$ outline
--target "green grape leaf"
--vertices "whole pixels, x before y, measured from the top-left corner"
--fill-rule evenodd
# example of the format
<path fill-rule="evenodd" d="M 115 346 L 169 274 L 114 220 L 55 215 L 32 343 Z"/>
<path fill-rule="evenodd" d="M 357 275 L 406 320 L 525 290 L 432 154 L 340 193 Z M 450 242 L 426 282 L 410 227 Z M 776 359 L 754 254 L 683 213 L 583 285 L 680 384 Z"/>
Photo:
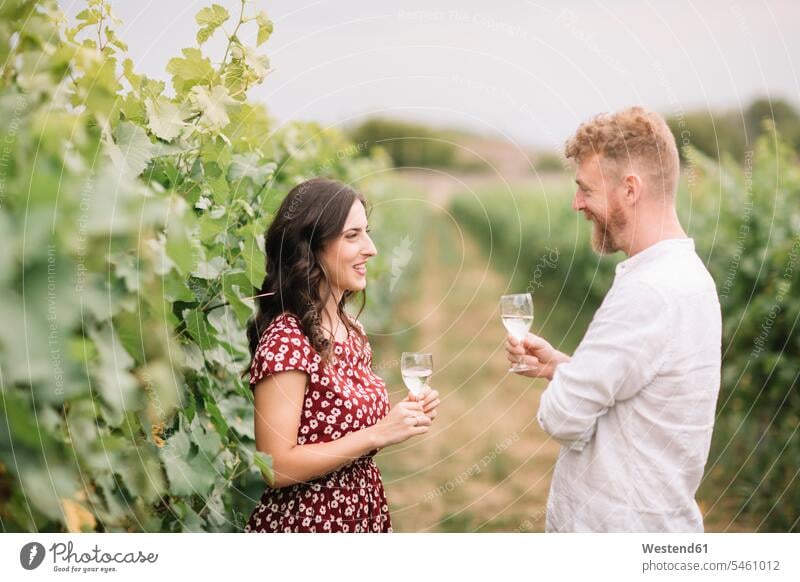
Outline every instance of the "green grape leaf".
<path fill-rule="evenodd" d="M 243 178 L 250 178 L 254 184 L 259 186 L 265 183 L 270 176 L 272 176 L 277 168 L 277 164 L 273 162 L 266 162 L 255 151 L 242 154 L 236 154 L 232 156 L 231 164 L 228 173 L 228 178 L 232 183 Z"/>
<path fill-rule="evenodd" d="M 137 370 L 137 375 L 142 379 L 149 399 L 149 409 L 153 416 L 161 422 L 166 422 L 174 413 L 180 403 L 182 392 L 181 378 L 171 364 L 164 360 L 149 360 L 146 365 Z"/>
<path fill-rule="evenodd" d="M 144 171 L 155 153 L 154 147 L 144 129 L 132 123 L 124 121 L 117 126 L 114 143 L 108 144 L 107 151 L 109 156 L 117 169 L 122 172 L 126 172 L 133 176 L 138 176 Z"/>
<path fill-rule="evenodd" d="M 213 34 L 224 22 L 228 20 L 230 16 L 228 12 L 224 7 L 214 3 L 211 7 L 207 7 L 200 10 L 195 17 L 197 24 L 201 26 L 197 33 L 197 43 L 202 44 L 208 40 Z"/>
<path fill-rule="evenodd" d="M 232 149 L 226 141 L 219 137 L 215 137 L 203 141 L 200 152 L 200 158 L 204 164 L 216 164 L 219 168 L 224 169 L 228 167 L 230 163 L 232 155 Z"/>
<path fill-rule="evenodd" d="M 139 401 L 138 380 L 128 371 L 134 364 L 134 360 L 123 347 L 111 326 L 103 325 L 98 329 L 89 331 L 89 335 L 97 347 L 99 360 L 93 367 L 95 385 L 106 407 L 104 411 L 107 422 L 113 426 L 119 426 L 123 421 L 125 411 L 137 409 Z"/>
<path fill-rule="evenodd" d="M 228 106 L 237 104 L 236 100 L 231 98 L 226 88 L 222 86 L 216 85 L 209 91 L 206 87 L 197 85 L 193 87 L 189 97 L 193 110 L 194 111 L 201 114 L 198 124 L 201 128 L 211 131 L 219 131 L 230 123 L 230 119 L 228 113 Z"/>
<path fill-rule="evenodd" d="M 185 368 L 191 370 L 198 372 L 204 371 L 205 365 L 202 352 L 196 344 L 190 342 L 181 345 Z"/>
<path fill-rule="evenodd" d="M 184 318 L 187 330 L 190 335 L 201 349 L 206 350 L 211 349 L 214 344 L 214 339 L 204 313 L 196 309 L 184 311 Z"/>
<path fill-rule="evenodd" d="M 217 218 L 212 217 L 208 214 L 203 214 L 198 220 L 200 227 L 199 235 L 203 244 L 208 245 L 216 241 L 218 236 L 226 231 L 227 217 Z"/>
<path fill-rule="evenodd" d="M 193 235 L 196 227 L 193 215 L 187 212 L 188 205 L 185 200 L 177 196 L 171 196 L 166 231 L 167 235 L 165 249 L 168 256 L 183 275 L 189 274 L 194 268 L 196 260 L 202 259 L 202 249 L 198 248 Z"/>
<path fill-rule="evenodd" d="M 200 379 L 199 384 L 205 403 L 206 412 L 213 424 L 214 430 L 222 437 L 226 437 L 228 430 L 228 424 L 226 419 L 221 412 L 211 386 L 209 382 Z"/>
<path fill-rule="evenodd" d="M 238 95 L 239 100 L 246 100 L 246 95 L 245 90 L 248 85 L 248 69 L 243 59 L 239 58 L 235 58 L 226 64 L 223 73 L 224 85 L 232 95 Z"/>
<path fill-rule="evenodd" d="M 207 85 L 211 83 L 214 77 L 215 72 L 210 60 L 202 56 L 202 52 L 198 49 L 194 48 L 184 48 L 182 51 L 183 57 L 175 57 L 169 60 L 167 66 L 167 72 L 171 74 L 174 89 L 178 94 L 183 94 L 190 90 L 197 85 Z"/>
<path fill-rule="evenodd" d="M 269 18 L 265 11 L 260 11 L 257 16 L 258 31 L 257 36 L 257 46 L 261 45 L 269 39 L 273 31 L 273 23 Z"/>
<path fill-rule="evenodd" d="M 167 491 L 167 486 L 159 460 L 154 450 L 156 447 L 150 445 L 146 447 L 141 446 L 135 451 L 128 449 L 124 452 L 122 462 L 115 463 L 113 470 L 119 474 L 128 491 L 136 497 L 150 504 L 158 502 Z"/>
<path fill-rule="evenodd" d="M 142 322 L 139 313 L 127 312 L 123 312 L 115 318 L 117 336 L 127 352 L 131 355 L 136 363 L 142 365 L 146 360 L 144 346 L 144 337 L 142 333 Z"/>
<path fill-rule="evenodd" d="M 238 395 L 231 395 L 218 403 L 219 410 L 227 421 L 227 425 L 234 429 L 239 435 L 253 440 L 255 439 L 254 428 L 254 412 L 253 405 L 243 397 Z"/>
<path fill-rule="evenodd" d="M 205 531 L 204 522 L 201 516 L 196 512 L 185 502 L 181 500 L 172 506 L 179 519 L 178 524 L 181 532 L 190 533 L 197 533 Z"/>
<path fill-rule="evenodd" d="M 229 203 L 231 195 L 228 182 L 224 176 L 219 176 L 215 177 L 209 177 L 206 182 L 210 190 L 210 193 L 215 203 L 219 205 L 225 205 Z"/>
<path fill-rule="evenodd" d="M 267 56 L 258 53 L 256 47 L 234 44 L 231 50 L 231 54 L 235 61 L 239 61 L 244 63 L 246 67 L 245 72 L 248 80 L 255 83 L 260 83 L 268 73 L 270 64 Z"/>
<path fill-rule="evenodd" d="M 228 267 L 224 257 L 220 256 L 215 256 L 208 260 L 203 259 L 197 260 L 196 269 L 190 273 L 194 276 L 202 279 L 213 280 L 217 279 Z"/>
<path fill-rule="evenodd" d="M 207 495 L 215 483 L 217 475 L 213 465 L 213 461 L 196 446 L 192 448 L 192 442 L 185 430 L 179 430 L 168 439 L 163 447 L 159 450 L 159 454 L 166 471 L 169 484 L 169 490 L 173 495 L 186 496 L 194 494 Z"/>
<path fill-rule="evenodd" d="M 169 142 L 179 136 L 184 125 L 180 109 L 177 105 L 162 97 L 155 99 L 146 99 L 145 105 L 148 121 L 148 127 L 152 133 L 161 139 Z"/>
<path fill-rule="evenodd" d="M 265 264 L 266 258 L 261 246 L 258 243 L 257 235 L 251 232 L 245 237 L 244 247 L 242 251 L 242 257 L 245 261 L 246 267 L 245 271 L 252 287 L 258 289 L 262 287 L 266 273 L 266 266 Z"/>
<path fill-rule="evenodd" d="M 253 314 L 255 309 L 255 305 L 254 300 L 249 298 L 253 293 L 245 293 L 243 289 L 252 290 L 251 285 L 244 271 L 239 270 L 237 271 L 230 271 L 223 276 L 223 293 L 226 299 L 230 304 L 239 323 L 244 326 Z"/>
<path fill-rule="evenodd" d="M 220 452 L 223 445 L 220 436 L 215 429 L 211 421 L 204 415 L 202 416 L 203 424 L 201 424 L 201 415 L 197 414 L 190 424 L 190 429 L 193 441 L 198 447 L 201 454 L 203 454 L 211 460 L 215 459 Z"/>
<path fill-rule="evenodd" d="M 257 451 L 254 453 L 253 460 L 255 465 L 264 477 L 270 484 L 274 484 L 275 480 L 272 465 L 272 460 L 271 456 L 261 451 Z"/>
<path fill-rule="evenodd" d="M 135 92 L 140 90 L 142 84 L 143 77 L 135 73 L 133 61 L 129 58 L 123 59 L 123 75 Z"/>

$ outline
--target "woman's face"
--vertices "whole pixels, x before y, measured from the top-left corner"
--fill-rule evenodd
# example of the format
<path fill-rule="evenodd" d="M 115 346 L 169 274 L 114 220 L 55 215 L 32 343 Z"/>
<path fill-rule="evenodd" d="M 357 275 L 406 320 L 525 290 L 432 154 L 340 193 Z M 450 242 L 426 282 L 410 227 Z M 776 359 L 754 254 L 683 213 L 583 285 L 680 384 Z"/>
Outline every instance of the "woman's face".
<path fill-rule="evenodd" d="M 351 207 L 342 232 L 339 237 L 329 242 L 320 257 L 322 263 L 331 285 L 338 296 L 345 291 L 359 291 L 365 289 L 366 285 L 367 261 L 378 253 L 368 233 L 368 224 L 365 208 L 360 201 L 356 200 Z"/>

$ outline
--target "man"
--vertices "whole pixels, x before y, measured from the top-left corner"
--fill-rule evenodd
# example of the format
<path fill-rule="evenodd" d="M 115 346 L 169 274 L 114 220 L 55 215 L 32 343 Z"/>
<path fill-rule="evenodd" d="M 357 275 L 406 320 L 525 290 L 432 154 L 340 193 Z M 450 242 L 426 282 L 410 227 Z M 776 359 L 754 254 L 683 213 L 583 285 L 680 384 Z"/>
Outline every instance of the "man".
<path fill-rule="evenodd" d="M 557 351 L 544 339 L 529 333 L 521 344 L 509 336 L 506 345 L 509 361 L 532 365 L 534 369 L 522 374 L 551 380 L 541 399 L 538 420 L 543 429 L 563 445 L 554 471 L 547 511 L 547 531 L 703 532 L 702 515 L 694 498 L 707 460 L 720 381 L 721 351 L 721 313 L 715 285 L 680 223 L 674 206 L 680 167 L 676 143 L 663 118 L 638 106 L 609 115 L 601 115 L 582 125 L 566 145 L 566 156 L 577 164 L 574 208 L 593 222 L 592 246 L 600 255 L 622 251 L 629 257 L 616 266 L 615 280 L 573 356 Z"/>

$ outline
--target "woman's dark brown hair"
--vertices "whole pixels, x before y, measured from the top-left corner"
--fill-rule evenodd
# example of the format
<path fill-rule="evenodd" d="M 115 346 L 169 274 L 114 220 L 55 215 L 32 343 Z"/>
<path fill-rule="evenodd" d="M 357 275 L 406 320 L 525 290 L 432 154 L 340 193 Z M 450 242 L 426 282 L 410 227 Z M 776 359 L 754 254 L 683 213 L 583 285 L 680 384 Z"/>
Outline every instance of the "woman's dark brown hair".
<path fill-rule="evenodd" d="M 286 312 L 296 315 L 312 345 L 325 361 L 329 360 L 331 343 L 322 331 L 320 317 L 331 291 L 326 275 L 319 257 L 326 245 L 340 236 L 353 204 L 359 200 L 367 210 L 367 204 L 363 195 L 345 184 L 330 179 L 316 178 L 298 184 L 285 197 L 265 235 L 266 274 L 262 287 L 258 292 L 256 315 L 249 322 L 247 332 L 251 357 L 255 354 L 262 333 L 277 315 Z M 344 306 L 356 293 L 346 290 L 337 306 L 338 315 L 348 330 L 364 341 L 361 331 L 344 312 Z M 360 314 L 366 300 L 366 293 L 361 291 L 361 299 Z"/>

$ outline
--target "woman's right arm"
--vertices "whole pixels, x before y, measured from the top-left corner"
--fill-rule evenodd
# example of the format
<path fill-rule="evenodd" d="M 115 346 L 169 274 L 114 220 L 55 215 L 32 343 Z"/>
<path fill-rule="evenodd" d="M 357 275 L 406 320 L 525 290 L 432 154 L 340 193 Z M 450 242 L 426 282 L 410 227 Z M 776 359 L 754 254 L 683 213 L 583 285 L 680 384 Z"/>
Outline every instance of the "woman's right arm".
<path fill-rule="evenodd" d="M 336 440 L 324 443 L 297 445 L 297 434 L 300 424 L 308 375 L 302 371 L 292 370 L 269 375 L 255 385 L 255 437 L 257 450 L 271 454 L 275 481 L 272 485 L 277 488 L 311 480 L 337 470 L 371 451 L 404 441 L 413 436 L 426 433 L 432 420 L 424 414 L 420 403 L 403 401 L 394 406 L 386 417 L 374 425 L 348 434 Z"/>

